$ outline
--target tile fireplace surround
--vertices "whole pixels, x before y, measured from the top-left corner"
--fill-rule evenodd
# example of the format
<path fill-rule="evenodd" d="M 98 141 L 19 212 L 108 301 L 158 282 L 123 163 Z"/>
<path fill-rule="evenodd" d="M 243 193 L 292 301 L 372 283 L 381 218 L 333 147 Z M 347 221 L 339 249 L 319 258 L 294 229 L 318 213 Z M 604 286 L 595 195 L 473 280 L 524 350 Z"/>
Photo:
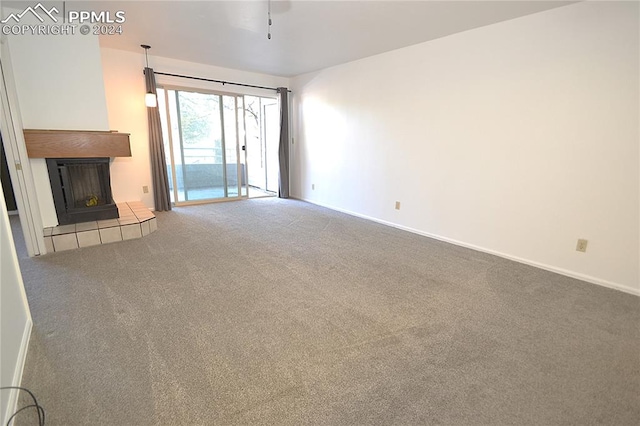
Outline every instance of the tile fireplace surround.
<path fill-rule="evenodd" d="M 155 216 L 141 201 L 117 203 L 119 218 L 113 219 L 88 222 L 44 228 L 44 237 L 47 253 L 57 252 L 86 247 L 144 237 L 157 230 L 157 224 Z"/>

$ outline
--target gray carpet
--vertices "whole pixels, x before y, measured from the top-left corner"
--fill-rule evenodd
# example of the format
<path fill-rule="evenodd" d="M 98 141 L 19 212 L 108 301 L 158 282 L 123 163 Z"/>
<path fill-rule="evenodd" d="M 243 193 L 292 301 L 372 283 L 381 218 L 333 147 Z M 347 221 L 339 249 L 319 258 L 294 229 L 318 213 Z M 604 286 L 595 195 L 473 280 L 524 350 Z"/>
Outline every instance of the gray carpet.
<path fill-rule="evenodd" d="M 28 259 L 22 254 L 21 267 L 35 323 L 22 384 L 34 391 L 47 411 L 49 425 L 211 425 L 216 424 L 329 425 L 363 425 L 462 424 L 511 425 L 592 424 L 635 425 L 640 417 L 640 298 L 296 201 L 260 199 L 182 208 L 158 215 L 159 231 L 142 239 Z M 27 414 L 17 425 L 35 424 L 35 416 Z"/>

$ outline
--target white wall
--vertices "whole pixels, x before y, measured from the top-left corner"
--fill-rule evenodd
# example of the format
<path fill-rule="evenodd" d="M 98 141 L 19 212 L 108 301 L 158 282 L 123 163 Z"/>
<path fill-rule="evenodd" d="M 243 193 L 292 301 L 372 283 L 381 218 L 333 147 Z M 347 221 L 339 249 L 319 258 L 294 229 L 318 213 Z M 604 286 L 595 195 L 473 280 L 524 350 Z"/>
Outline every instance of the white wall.
<path fill-rule="evenodd" d="M 16 253 L 15 247 L 5 203 L 4 194 L 0 190 L 0 332 L 0 386 L 20 386 L 22 374 L 32 323 Z M 2 410 L 0 414 L 0 424 L 6 424 L 8 418 L 15 410 L 18 395 L 18 391 L 1 391 L 0 396 L 0 406 Z"/>
<path fill-rule="evenodd" d="M 293 78 L 295 139 L 292 155 L 292 193 L 299 198 L 508 257 L 604 285 L 640 294 L 639 257 L 639 164 L 638 3 L 589 2 L 579 3 L 466 32 Z M 589 239 L 587 253 L 575 252 L 577 238 Z M 395 201 L 401 201 L 401 211 L 394 210 Z"/>
<path fill-rule="evenodd" d="M 143 70 L 145 65 L 144 52 L 141 48 L 139 53 L 124 51 L 102 47 L 101 52 L 110 128 L 131 134 L 132 158 L 116 158 L 112 164 L 112 187 L 114 198 L 119 201 L 141 200 L 150 208 L 154 208 L 148 140 L 147 110 L 144 103 L 145 84 Z M 149 64 L 155 71 L 271 87 L 288 86 L 290 80 L 285 78 L 230 69 L 182 61 L 149 55 Z M 266 91 L 171 77 L 157 76 L 157 82 L 161 84 L 204 89 L 217 91 L 260 95 L 266 93 L 273 95 L 274 91 Z M 142 186 L 149 186 L 149 194 L 143 193 Z"/>
<path fill-rule="evenodd" d="M 109 130 L 98 37 L 91 35 L 83 35 L 79 34 L 73 35 L 46 36 L 42 35 L 7 35 L 9 45 L 23 125 L 27 129 L 105 130 Z M 57 220 L 45 159 L 31 159 L 31 166 L 37 190 L 43 226 L 56 226 Z"/>

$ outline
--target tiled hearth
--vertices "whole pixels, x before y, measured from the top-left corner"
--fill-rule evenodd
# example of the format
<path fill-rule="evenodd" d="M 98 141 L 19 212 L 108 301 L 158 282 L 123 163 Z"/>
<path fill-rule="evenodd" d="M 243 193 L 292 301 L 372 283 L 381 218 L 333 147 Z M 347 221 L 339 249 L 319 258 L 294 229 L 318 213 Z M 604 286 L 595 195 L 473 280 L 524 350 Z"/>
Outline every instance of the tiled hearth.
<path fill-rule="evenodd" d="M 48 253 L 56 252 L 145 237 L 158 229 L 155 216 L 141 201 L 117 203 L 119 218 L 51 227 L 44 229 L 44 237 L 46 248 Z"/>

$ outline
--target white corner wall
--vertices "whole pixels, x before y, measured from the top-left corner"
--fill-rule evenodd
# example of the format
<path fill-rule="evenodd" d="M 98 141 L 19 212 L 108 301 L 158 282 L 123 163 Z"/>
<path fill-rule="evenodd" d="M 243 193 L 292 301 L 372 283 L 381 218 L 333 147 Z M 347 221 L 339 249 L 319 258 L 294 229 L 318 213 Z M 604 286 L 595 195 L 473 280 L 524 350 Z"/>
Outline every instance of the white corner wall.
<path fill-rule="evenodd" d="M 148 136 L 147 111 L 144 101 L 145 85 L 143 70 L 145 65 L 144 52 L 141 48 L 139 53 L 106 48 L 101 48 L 101 54 L 110 128 L 130 134 L 132 158 L 116 158 L 112 164 L 111 173 L 113 196 L 118 201 L 140 200 L 150 208 L 154 208 Z M 157 72 L 170 73 L 270 87 L 289 86 L 289 79 L 280 77 L 194 63 L 150 55 L 149 65 Z M 193 80 L 162 76 L 157 76 L 157 82 L 161 84 L 217 91 L 250 94 L 274 94 L 271 92 Z M 149 186 L 149 193 L 143 193 L 143 186 Z"/>
<path fill-rule="evenodd" d="M 292 192 L 296 197 L 430 236 L 499 255 L 628 292 L 640 294 L 639 209 L 639 19 L 638 2 L 583 2 L 462 33 L 293 78 L 295 142 L 292 148 Z M 577 238 L 589 239 L 587 253 L 575 252 Z M 401 210 L 394 210 L 396 200 L 401 202 Z"/>
<path fill-rule="evenodd" d="M 11 386 L 20 386 L 24 364 L 26 357 L 32 322 L 24 288 L 5 202 L 4 194 L 0 191 L 0 324 L 0 387 Z M 0 424 L 6 424 L 7 420 L 15 410 L 18 399 L 18 390 L 0 392 Z"/>
<path fill-rule="evenodd" d="M 73 35 L 46 36 L 42 35 L 13 35 L 7 36 L 11 56 L 17 94 L 24 128 L 29 129 L 104 130 L 109 130 L 98 37 L 91 35 L 83 35 L 79 34 Z M 44 227 L 58 225 L 45 159 L 30 159 L 31 166 Z"/>
<path fill-rule="evenodd" d="M 118 202 L 134 201 L 141 200 L 149 209 L 154 207 L 151 179 L 150 158 L 148 138 L 147 111 L 144 102 L 145 84 L 143 72 L 144 64 L 144 55 L 111 49 L 101 48 L 101 54 L 109 123 L 112 129 L 125 133 L 130 133 L 130 143 L 132 156 L 115 158 L 111 164 L 111 181 L 113 197 Z M 143 193 L 142 188 L 145 184 L 149 186 L 149 193 Z"/>

